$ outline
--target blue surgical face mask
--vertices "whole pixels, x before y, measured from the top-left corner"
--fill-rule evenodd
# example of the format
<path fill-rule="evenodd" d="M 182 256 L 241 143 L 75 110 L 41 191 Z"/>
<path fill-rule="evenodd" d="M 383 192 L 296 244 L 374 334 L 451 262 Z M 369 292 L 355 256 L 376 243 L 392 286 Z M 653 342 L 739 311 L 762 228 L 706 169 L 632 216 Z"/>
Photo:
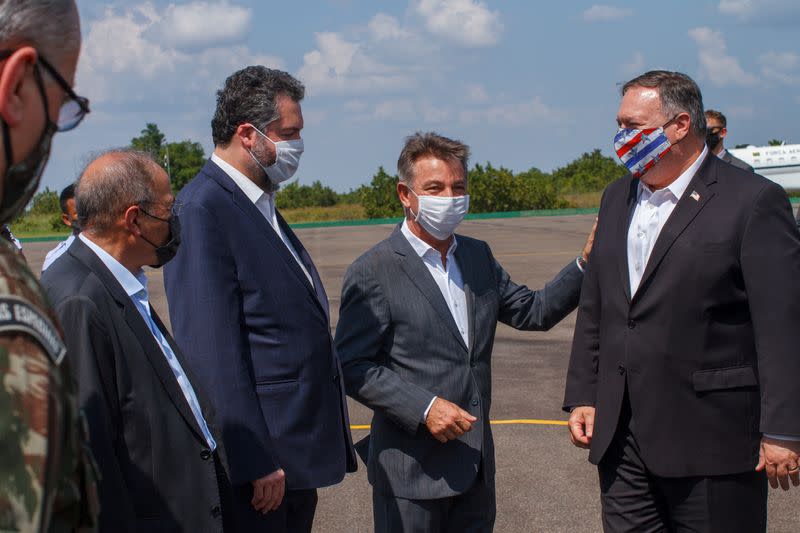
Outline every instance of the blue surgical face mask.
<path fill-rule="evenodd" d="M 304 150 L 304 144 L 302 139 L 275 142 L 258 129 L 251 125 L 263 138 L 270 142 L 275 146 L 276 154 L 276 161 L 271 165 L 265 165 L 256 158 L 252 151 L 248 150 L 251 156 L 254 160 L 263 170 L 274 186 L 290 179 L 295 173 L 299 165 L 300 158 Z"/>

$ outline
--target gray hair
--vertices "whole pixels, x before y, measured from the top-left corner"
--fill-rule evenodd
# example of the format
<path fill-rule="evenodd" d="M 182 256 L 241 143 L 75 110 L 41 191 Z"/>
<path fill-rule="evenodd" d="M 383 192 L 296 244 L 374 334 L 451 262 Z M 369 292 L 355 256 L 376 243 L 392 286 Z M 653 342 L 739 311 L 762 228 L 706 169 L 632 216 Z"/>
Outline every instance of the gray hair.
<path fill-rule="evenodd" d="M 20 45 L 31 45 L 54 64 L 59 64 L 67 54 L 73 53 L 80 47 L 80 24 L 78 12 L 74 0 L 0 0 L 0 48 L 13 48 Z"/>
<path fill-rule="evenodd" d="M 405 143 L 398 160 L 397 167 L 400 181 L 408 185 L 413 182 L 415 162 L 424 157 L 432 157 L 445 161 L 459 163 L 466 177 L 470 151 L 468 146 L 460 141 L 451 139 L 432 132 L 418 132 L 406 138 Z"/>
<path fill-rule="evenodd" d="M 304 98 L 305 88 L 301 82 L 286 72 L 261 66 L 250 66 L 236 72 L 227 78 L 222 89 L 217 92 L 217 107 L 211 123 L 213 143 L 217 146 L 227 146 L 239 126 L 248 122 L 263 132 L 267 125 L 280 117 L 276 105 L 276 96 L 285 95 L 298 103 Z"/>
<path fill-rule="evenodd" d="M 656 70 L 645 73 L 625 83 L 621 92 L 623 96 L 632 87 L 656 88 L 659 92 L 662 113 L 671 119 L 678 114 L 684 112 L 689 114 L 691 122 L 691 129 L 696 136 L 703 138 L 706 133 L 706 123 L 701 92 L 699 86 L 690 77 L 685 74 L 678 72 Z"/>
<path fill-rule="evenodd" d="M 152 204 L 156 201 L 154 190 L 155 186 L 154 171 L 160 168 L 149 153 L 126 148 L 107 150 L 93 158 L 76 183 L 75 195 L 76 209 L 80 226 L 87 232 L 95 234 L 107 231 L 121 214 L 132 205 Z M 107 157 L 109 162 L 97 168 L 91 168 L 94 162 Z"/>

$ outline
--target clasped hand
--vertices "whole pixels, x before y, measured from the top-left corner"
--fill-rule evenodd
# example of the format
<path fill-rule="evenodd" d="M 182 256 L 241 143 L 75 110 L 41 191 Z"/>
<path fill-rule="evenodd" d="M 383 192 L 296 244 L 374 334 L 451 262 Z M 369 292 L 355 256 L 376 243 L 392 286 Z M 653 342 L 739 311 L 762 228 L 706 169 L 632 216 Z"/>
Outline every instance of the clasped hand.
<path fill-rule="evenodd" d="M 432 435 L 438 440 L 443 443 L 456 439 L 472 429 L 472 426 L 478 419 L 455 404 L 441 398 L 436 398 L 432 405 L 425 421 L 426 426 Z"/>

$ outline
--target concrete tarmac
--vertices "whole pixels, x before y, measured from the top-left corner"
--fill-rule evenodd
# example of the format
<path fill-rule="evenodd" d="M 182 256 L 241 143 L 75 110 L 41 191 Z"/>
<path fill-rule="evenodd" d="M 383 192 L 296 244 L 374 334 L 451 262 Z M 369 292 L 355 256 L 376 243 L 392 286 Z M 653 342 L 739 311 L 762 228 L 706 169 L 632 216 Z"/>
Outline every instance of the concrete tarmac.
<path fill-rule="evenodd" d="M 564 426 L 511 424 L 493 426 L 497 459 L 497 532 L 601 532 L 598 482 L 596 469 L 586 461 L 587 452 L 572 447 Z M 567 420 L 560 408 L 575 318 L 573 313 L 549 332 L 520 332 L 499 324 L 493 355 L 493 420 L 526 419 Z M 480 220 L 464 222 L 459 232 L 487 241 L 498 260 L 517 283 L 538 289 L 580 253 L 593 221 L 594 216 L 563 216 Z M 391 233 L 392 225 L 305 229 L 296 231 L 317 265 L 330 300 L 332 328 L 336 327 L 342 279 L 346 269 L 356 257 Z M 358 472 L 347 476 L 341 484 L 321 490 L 314 532 L 319 533 L 359 533 L 372 531 L 371 492 L 364 465 L 360 463 Z M 769 532 L 777 533 L 800 532 L 800 492 L 799 488 L 788 492 L 770 490 Z M 165 320 L 168 316 L 160 271 L 149 271 L 150 291 L 154 306 Z M 33 269 L 38 272 L 45 253 L 56 243 L 27 243 L 24 250 Z M 371 411 L 350 400 L 351 424 L 369 425 Z M 356 442 L 368 432 L 358 428 L 352 432 Z"/>

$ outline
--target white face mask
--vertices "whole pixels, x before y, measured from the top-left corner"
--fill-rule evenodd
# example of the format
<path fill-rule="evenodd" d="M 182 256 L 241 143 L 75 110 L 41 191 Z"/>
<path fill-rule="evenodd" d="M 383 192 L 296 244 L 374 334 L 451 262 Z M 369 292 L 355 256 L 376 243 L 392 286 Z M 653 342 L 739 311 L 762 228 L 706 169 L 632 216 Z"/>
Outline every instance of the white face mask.
<path fill-rule="evenodd" d="M 276 185 L 288 180 L 294 175 L 299 165 L 300 158 L 304 150 L 304 144 L 302 139 L 275 142 L 258 129 L 253 126 L 256 131 L 275 146 L 276 152 L 276 161 L 271 165 L 265 166 L 248 150 L 251 156 L 264 171 L 272 183 Z"/>
<path fill-rule="evenodd" d="M 457 226 L 461 223 L 468 211 L 469 205 L 469 195 L 450 197 L 423 195 L 418 195 L 408 186 L 408 190 L 418 198 L 419 207 L 416 215 L 409 209 L 414 216 L 414 220 L 422 226 L 422 228 L 438 240 L 443 241 L 449 238 L 454 232 Z"/>

